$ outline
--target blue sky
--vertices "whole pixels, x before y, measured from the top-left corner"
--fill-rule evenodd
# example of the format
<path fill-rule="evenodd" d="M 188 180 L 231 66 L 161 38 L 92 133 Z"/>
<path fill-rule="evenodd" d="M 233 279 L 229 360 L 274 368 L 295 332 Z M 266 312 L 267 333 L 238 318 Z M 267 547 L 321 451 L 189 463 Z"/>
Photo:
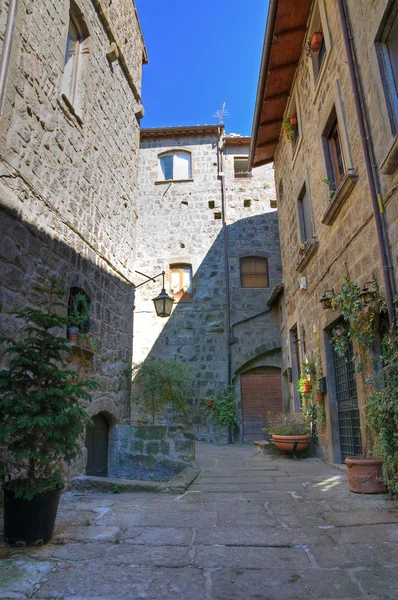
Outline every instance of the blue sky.
<path fill-rule="evenodd" d="M 135 0 L 149 57 L 149 64 L 143 67 L 143 102 L 146 113 L 141 123 L 142 128 L 217 123 L 217 119 L 212 116 L 226 100 L 230 118 L 225 119 L 226 131 L 250 135 L 269 0 L 199 0 Z"/>

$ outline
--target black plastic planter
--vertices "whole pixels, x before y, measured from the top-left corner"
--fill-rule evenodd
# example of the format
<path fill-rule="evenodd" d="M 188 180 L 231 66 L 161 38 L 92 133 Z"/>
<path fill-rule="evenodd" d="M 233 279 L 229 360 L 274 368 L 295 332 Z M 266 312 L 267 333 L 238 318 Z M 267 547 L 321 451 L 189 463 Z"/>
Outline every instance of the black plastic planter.
<path fill-rule="evenodd" d="M 28 500 L 15 497 L 15 492 L 4 486 L 4 538 L 7 543 L 12 546 L 24 546 L 41 545 L 47 543 L 51 538 L 53 533 L 61 490 L 57 489 L 48 491 L 43 494 L 35 496 L 32 500 Z"/>

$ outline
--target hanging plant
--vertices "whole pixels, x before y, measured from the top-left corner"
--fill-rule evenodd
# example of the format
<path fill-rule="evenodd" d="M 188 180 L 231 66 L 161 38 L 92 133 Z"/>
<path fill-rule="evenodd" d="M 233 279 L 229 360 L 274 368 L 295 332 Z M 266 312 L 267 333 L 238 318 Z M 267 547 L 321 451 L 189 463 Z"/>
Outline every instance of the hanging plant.
<path fill-rule="evenodd" d="M 289 142 L 292 143 L 294 139 L 295 133 L 295 131 L 297 127 L 297 117 L 287 117 L 283 120 L 282 125 L 282 127 Z M 296 123 L 292 125 L 291 120 L 292 119 L 296 118 Z"/>

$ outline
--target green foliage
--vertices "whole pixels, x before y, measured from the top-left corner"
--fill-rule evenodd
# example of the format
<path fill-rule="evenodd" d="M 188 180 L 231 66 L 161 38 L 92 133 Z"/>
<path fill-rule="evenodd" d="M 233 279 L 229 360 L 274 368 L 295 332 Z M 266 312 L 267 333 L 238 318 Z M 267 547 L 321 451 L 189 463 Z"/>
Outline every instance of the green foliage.
<path fill-rule="evenodd" d="M 70 316 L 72 326 L 80 325 L 87 321 L 89 316 L 89 307 L 87 295 L 79 291 L 73 298 L 72 306 L 71 317 Z"/>
<path fill-rule="evenodd" d="M 333 310 L 340 309 L 345 323 L 333 329 L 332 334 L 331 341 L 337 354 L 341 357 L 345 358 L 350 345 L 355 339 L 360 347 L 360 361 L 357 365 L 357 370 L 360 371 L 364 368 L 364 363 L 372 351 L 374 338 L 373 329 L 374 318 L 385 306 L 385 299 L 380 295 L 377 281 L 373 282 L 375 293 L 373 299 L 369 301 L 368 306 L 362 306 L 360 299 L 361 288 L 346 275 L 345 279 L 340 292 L 332 300 L 332 306 Z"/>
<path fill-rule="evenodd" d="M 293 436 L 294 435 L 303 435 L 310 434 L 311 428 L 308 418 L 299 413 L 286 413 L 276 414 L 268 412 L 268 427 L 263 430 L 272 434 L 279 435 Z"/>
<path fill-rule="evenodd" d="M 113 494 L 117 494 L 121 493 L 121 485 L 114 483 L 111 487 L 111 491 Z"/>
<path fill-rule="evenodd" d="M 95 354 L 99 354 L 99 350 L 97 342 L 93 335 L 88 333 L 80 333 L 78 336 L 77 342 L 80 346 L 88 348 L 89 350 Z"/>
<path fill-rule="evenodd" d="M 223 425 L 235 427 L 238 423 L 236 415 L 236 400 L 230 389 L 222 397 L 212 396 L 208 396 L 205 401 L 212 400 L 213 420 L 218 425 Z"/>
<path fill-rule="evenodd" d="M 283 120 L 282 124 L 282 128 L 284 129 L 286 136 L 289 142 L 293 142 L 295 130 L 297 126 L 291 124 L 290 119 L 290 117 L 288 117 Z"/>
<path fill-rule="evenodd" d="M 156 412 L 162 407 L 169 405 L 178 413 L 185 414 L 186 410 L 186 402 L 192 392 L 193 374 L 192 368 L 181 363 L 171 360 L 147 360 L 133 367 L 133 389 L 132 396 L 139 406 L 143 415 L 150 413 L 152 414 L 152 424 L 155 424 Z"/>
<path fill-rule="evenodd" d="M 28 500 L 32 499 L 37 495 L 43 494 L 48 491 L 64 488 L 64 483 L 59 473 L 54 473 L 45 478 L 37 478 L 33 487 L 27 479 L 14 479 L 7 483 L 7 489 L 14 491 L 16 497 Z"/>
<path fill-rule="evenodd" d="M 79 404 L 79 400 L 90 400 L 89 390 L 97 389 L 99 385 L 94 381 L 77 381 L 77 373 L 64 363 L 65 356 L 71 349 L 69 342 L 59 331 L 71 323 L 71 318 L 60 314 L 60 308 L 65 306 L 61 299 L 65 293 L 59 286 L 56 278 L 51 278 L 46 286 L 39 286 L 35 288 L 44 298 L 37 308 L 25 308 L 13 313 L 25 323 L 21 339 L 0 338 L 0 343 L 5 344 L 4 354 L 9 359 L 7 368 L 0 371 L 0 442 L 7 445 L 10 457 L 21 473 L 27 473 L 27 488 L 23 487 L 22 497 L 29 498 L 43 490 L 42 480 L 51 476 L 57 469 L 58 464 L 64 459 L 68 464 L 80 454 L 80 446 L 77 440 L 84 434 L 89 418 L 86 412 Z"/>
<path fill-rule="evenodd" d="M 382 350 L 381 357 L 383 366 L 379 377 L 382 388 L 370 394 L 365 406 L 365 411 L 368 425 L 373 431 L 375 435 L 375 454 L 384 460 L 383 470 L 386 482 L 390 489 L 398 492 L 398 484 L 393 477 L 398 475 L 398 352 L 394 345 L 392 336 L 385 336 L 382 342 Z"/>

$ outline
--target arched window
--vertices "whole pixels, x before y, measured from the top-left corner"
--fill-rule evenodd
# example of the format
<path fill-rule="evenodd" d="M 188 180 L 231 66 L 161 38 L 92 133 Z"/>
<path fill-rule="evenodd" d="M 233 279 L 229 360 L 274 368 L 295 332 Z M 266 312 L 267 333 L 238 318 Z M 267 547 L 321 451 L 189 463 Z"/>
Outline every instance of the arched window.
<path fill-rule="evenodd" d="M 75 325 L 79 329 L 79 333 L 84 334 L 90 332 L 90 306 L 91 302 L 89 297 L 83 289 L 79 287 L 71 287 L 68 302 L 68 316 L 73 317 L 86 317 Z"/>
<path fill-rule="evenodd" d="M 191 179 L 192 176 L 191 171 L 191 153 L 184 151 L 174 151 L 159 155 L 159 162 L 158 177 L 160 181 L 174 180 L 175 181 Z"/>
<path fill-rule="evenodd" d="M 172 295 L 176 298 L 192 298 L 192 266 L 188 264 L 174 264 L 170 266 L 170 290 Z"/>
<path fill-rule="evenodd" d="M 64 62 L 64 69 L 61 92 L 76 112 L 81 113 L 83 101 L 83 86 L 82 77 L 84 57 L 83 53 L 87 45 L 89 34 L 87 27 L 82 14 L 73 0 L 70 7 L 68 32 Z"/>
<path fill-rule="evenodd" d="M 268 264 L 268 259 L 261 257 L 245 257 L 240 259 L 240 265 L 241 287 L 244 288 L 265 288 L 269 287 Z"/>

